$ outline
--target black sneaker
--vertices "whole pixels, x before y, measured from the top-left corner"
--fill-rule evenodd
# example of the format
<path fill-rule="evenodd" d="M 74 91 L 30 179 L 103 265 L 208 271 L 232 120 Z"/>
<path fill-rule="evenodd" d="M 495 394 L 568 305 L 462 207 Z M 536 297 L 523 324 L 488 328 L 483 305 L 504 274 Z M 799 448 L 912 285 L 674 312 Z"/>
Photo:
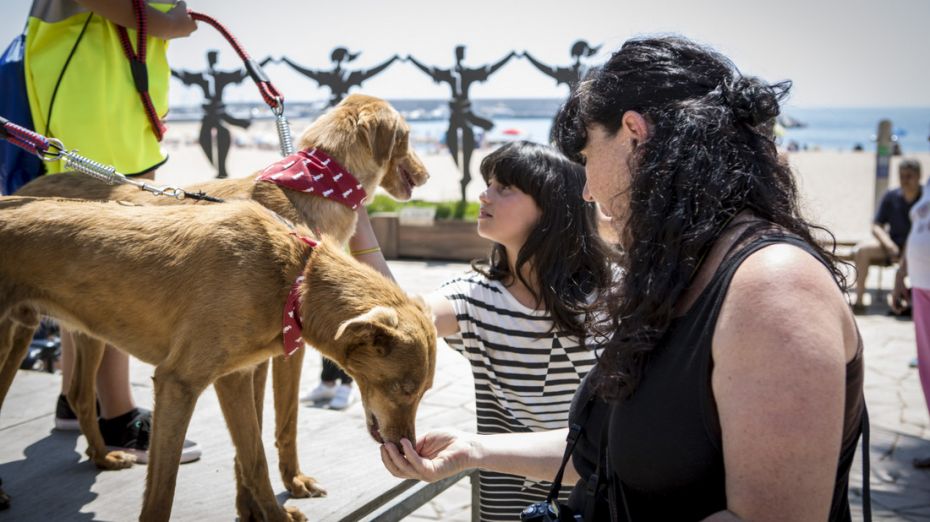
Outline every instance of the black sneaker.
<path fill-rule="evenodd" d="M 99 419 L 100 430 L 105 444 L 110 451 L 123 451 L 134 455 L 138 463 L 147 463 L 149 442 L 151 430 L 152 413 L 149 409 L 135 408 L 124 414 L 112 419 Z M 200 447 L 196 442 L 185 439 L 180 460 L 181 464 L 198 460 L 202 453 Z"/>
<path fill-rule="evenodd" d="M 56 412 L 54 422 L 54 428 L 58 430 L 71 431 L 80 431 L 80 427 L 79 422 L 66 397 L 64 394 L 60 394 L 57 401 L 56 408 Z M 96 408 L 98 417 L 100 409 L 99 401 L 96 401 Z"/>

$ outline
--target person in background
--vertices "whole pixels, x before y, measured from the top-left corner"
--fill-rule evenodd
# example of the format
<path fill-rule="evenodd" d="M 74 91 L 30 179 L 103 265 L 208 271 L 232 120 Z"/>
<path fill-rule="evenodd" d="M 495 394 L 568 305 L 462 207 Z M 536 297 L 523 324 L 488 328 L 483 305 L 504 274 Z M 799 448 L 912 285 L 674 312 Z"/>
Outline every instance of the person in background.
<path fill-rule="evenodd" d="M 912 159 L 901 160 L 898 168 L 900 187 L 887 191 L 880 203 L 871 228 L 872 238 L 859 243 L 855 246 L 853 255 L 856 271 L 855 301 L 852 306 L 855 313 L 865 313 L 866 307 L 863 299 L 869 267 L 873 265 L 887 266 L 901 260 L 901 251 L 911 227 L 909 212 L 922 195 L 920 163 Z"/>

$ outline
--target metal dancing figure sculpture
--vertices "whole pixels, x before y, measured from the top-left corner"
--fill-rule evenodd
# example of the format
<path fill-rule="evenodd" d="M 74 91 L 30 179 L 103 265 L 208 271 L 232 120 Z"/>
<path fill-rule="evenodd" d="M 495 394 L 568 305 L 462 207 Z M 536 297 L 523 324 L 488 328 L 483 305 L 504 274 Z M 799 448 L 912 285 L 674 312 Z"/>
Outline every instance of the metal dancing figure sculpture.
<path fill-rule="evenodd" d="M 244 129 L 249 127 L 251 120 L 235 118 L 227 113 L 222 98 L 224 89 L 227 85 L 240 83 L 248 75 L 245 69 L 230 71 L 219 71 L 215 68 L 218 52 L 210 49 L 207 53 L 208 70 L 203 72 L 192 72 L 172 69 L 170 74 L 188 86 L 199 86 L 203 91 L 205 102 L 202 106 L 204 112 L 199 138 L 200 145 L 211 163 L 218 171 L 217 178 L 227 178 L 226 161 L 231 142 L 231 135 L 224 122 Z M 264 65 L 271 59 L 265 59 L 260 65 Z M 216 155 L 212 152 L 216 145 Z"/>
<path fill-rule="evenodd" d="M 539 61 L 524 50 L 523 55 L 540 71 L 556 80 L 557 85 L 565 83 L 571 90 L 582 77 L 586 67 L 581 62 L 582 57 L 592 57 L 600 48 L 600 46 L 592 48 L 585 40 L 579 40 L 574 43 L 571 48 L 571 55 L 574 59 L 574 63 L 570 66 L 566 67 L 557 67 L 547 65 Z"/>
<path fill-rule="evenodd" d="M 334 64 L 334 69 L 327 71 L 318 71 L 305 68 L 285 57 L 280 60 L 286 63 L 298 72 L 314 80 L 321 86 L 327 87 L 332 91 L 328 106 L 331 107 L 337 105 L 347 95 L 350 87 L 359 86 L 366 80 L 381 72 L 398 59 L 397 54 L 376 67 L 366 70 L 349 71 L 343 68 L 343 63 L 351 62 L 359 56 L 360 52 L 352 54 L 345 47 L 336 47 L 331 54 L 331 60 Z"/>
<path fill-rule="evenodd" d="M 512 51 L 497 63 L 469 69 L 461 64 L 465 54 L 465 47 L 460 45 L 455 48 L 456 61 L 455 66 L 449 69 L 441 69 L 424 65 L 411 56 L 407 59 L 432 78 L 436 83 L 443 82 L 448 83 L 451 89 L 449 127 L 446 133 L 446 144 L 456 164 L 463 173 L 461 184 L 461 201 L 466 201 L 466 188 L 471 179 L 470 170 L 470 159 L 476 145 L 472 124 L 487 131 L 493 128 L 493 123 L 474 114 L 471 109 L 471 102 L 468 97 L 468 90 L 472 83 L 485 81 L 517 54 Z M 458 155 L 460 149 L 462 153 L 461 164 Z"/>

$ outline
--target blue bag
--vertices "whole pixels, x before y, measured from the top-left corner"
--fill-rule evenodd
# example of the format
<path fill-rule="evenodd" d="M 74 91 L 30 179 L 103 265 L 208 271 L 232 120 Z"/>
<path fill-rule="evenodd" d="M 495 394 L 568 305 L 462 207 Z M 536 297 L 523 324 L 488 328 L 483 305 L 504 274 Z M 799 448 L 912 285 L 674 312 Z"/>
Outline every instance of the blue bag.
<path fill-rule="evenodd" d="M 0 115 L 12 122 L 30 130 L 34 130 L 26 89 L 24 61 L 25 32 L 15 37 L 0 58 Z M 10 195 L 27 183 L 41 175 L 44 169 L 41 160 L 34 155 L 5 141 L 0 141 L 0 194 Z"/>

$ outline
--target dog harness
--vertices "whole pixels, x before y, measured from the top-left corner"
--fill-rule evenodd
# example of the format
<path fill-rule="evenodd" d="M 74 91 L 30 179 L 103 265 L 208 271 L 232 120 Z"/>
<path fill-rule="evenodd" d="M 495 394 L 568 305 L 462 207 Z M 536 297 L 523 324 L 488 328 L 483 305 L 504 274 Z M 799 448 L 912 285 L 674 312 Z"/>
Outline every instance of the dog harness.
<path fill-rule="evenodd" d="M 287 357 L 303 347 L 302 330 L 302 323 L 300 317 L 300 287 L 304 279 L 301 274 L 296 280 L 292 286 L 285 304 L 282 327 L 284 352 Z M 317 246 L 317 242 L 304 236 L 293 234 L 299 239 L 308 245 L 312 248 Z"/>
<path fill-rule="evenodd" d="M 270 182 L 295 191 L 315 194 L 342 204 L 354 210 L 361 204 L 367 194 L 356 178 L 334 159 L 319 149 L 315 148 L 299 151 L 280 160 L 269 166 L 256 178 L 256 182 L 261 181 Z"/>

